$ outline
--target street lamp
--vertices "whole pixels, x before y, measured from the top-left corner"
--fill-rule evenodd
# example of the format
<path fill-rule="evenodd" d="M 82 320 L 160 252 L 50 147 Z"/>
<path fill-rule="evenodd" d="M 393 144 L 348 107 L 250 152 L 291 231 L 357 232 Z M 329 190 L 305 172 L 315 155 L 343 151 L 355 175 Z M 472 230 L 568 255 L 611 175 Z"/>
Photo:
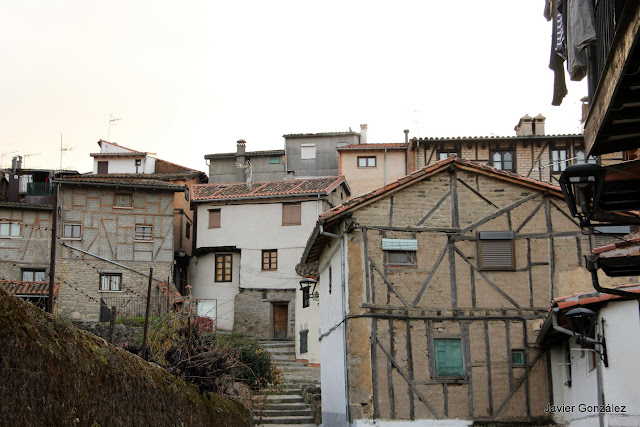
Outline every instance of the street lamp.
<path fill-rule="evenodd" d="M 597 345 L 601 347 L 600 351 L 593 349 L 594 352 L 600 356 L 604 363 L 605 367 L 608 367 L 608 360 L 605 337 L 599 334 L 595 337 L 595 328 L 597 319 L 597 315 L 594 311 L 584 307 L 578 307 L 565 312 L 565 318 L 571 331 L 576 338 L 579 344 L 583 347 L 593 346 Z"/>
<path fill-rule="evenodd" d="M 581 227 L 589 227 L 591 220 L 597 211 L 602 193 L 606 174 L 606 169 L 599 165 L 586 163 L 587 164 L 577 164 L 569 166 L 564 170 L 559 180 L 560 186 L 564 195 L 565 201 L 573 217 L 579 218 Z"/>

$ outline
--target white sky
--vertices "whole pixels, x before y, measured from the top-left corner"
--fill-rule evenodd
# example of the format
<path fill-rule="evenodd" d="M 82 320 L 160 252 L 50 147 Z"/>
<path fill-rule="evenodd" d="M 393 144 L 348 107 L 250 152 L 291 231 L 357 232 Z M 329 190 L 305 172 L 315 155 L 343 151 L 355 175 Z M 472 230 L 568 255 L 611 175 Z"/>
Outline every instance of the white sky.
<path fill-rule="evenodd" d="M 107 138 L 110 114 L 121 119 L 111 126 L 109 140 L 133 149 L 157 153 L 157 157 L 207 172 L 204 154 L 235 151 L 236 140 L 246 139 L 248 151 L 282 148 L 284 134 L 359 130 L 361 122 L 369 124 L 369 142 L 403 142 L 405 129 L 410 129 L 410 137 L 515 135 L 513 128 L 523 114 L 547 116 L 547 134 L 580 133 L 581 98 L 587 94 L 586 81 L 574 83 L 567 78 L 569 93 L 560 107 L 552 107 L 553 73 L 548 67 L 552 25 L 543 18 L 544 0 L 442 1 L 429 0 L 367 1 L 259 1 L 27 0 L 0 1 L 0 147 L 2 167 L 10 165 L 12 154 L 26 155 L 26 168 L 60 168 L 60 140 L 73 150 L 64 152 L 62 167 L 87 172 L 93 167 L 89 153 L 100 151 L 96 141 Z"/>

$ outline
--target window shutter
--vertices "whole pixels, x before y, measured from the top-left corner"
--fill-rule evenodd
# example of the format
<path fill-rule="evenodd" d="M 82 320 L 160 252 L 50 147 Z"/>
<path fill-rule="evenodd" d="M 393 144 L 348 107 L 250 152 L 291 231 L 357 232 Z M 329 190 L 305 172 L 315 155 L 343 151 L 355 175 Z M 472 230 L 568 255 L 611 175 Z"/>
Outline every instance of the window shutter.
<path fill-rule="evenodd" d="M 300 353 L 307 353 L 308 351 L 308 330 L 301 330 L 300 333 L 300 340 L 299 344 L 300 349 Z"/>
<path fill-rule="evenodd" d="M 479 262 L 481 269 L 509 270 L 515 268 L 514 245 L 514 232 L 510 231 L 498 232 L 484 231 L 478 233 L 478 242 Z"/>
<path fill-rule="evenodd" d="M 434 339 L 434 344 L 436 355 L 436 376 L 464 376 L 464 371 L 462 359 L 462 354 L 461 341 L 458 339 Z"/>
<path fill-rule="evenodd" d="M 382 250 L 395 250 L 414 251 L 418 251 L 418 244 L 416 239 L 392 239 L 382 238 Z"/>
<path fill-rule="evenodd" d="M 221 226 L 221 211 L 220 209 L 216 209 L 214 210 L 209 210 L 209 228 L 220 228 Z"/>
<path fill-rule="evenodd" d="M 283 209 L 282 214 L 283 218 L 282 225 L 301 225 L 301 203 L 287 203 L 283 205 Z"/>

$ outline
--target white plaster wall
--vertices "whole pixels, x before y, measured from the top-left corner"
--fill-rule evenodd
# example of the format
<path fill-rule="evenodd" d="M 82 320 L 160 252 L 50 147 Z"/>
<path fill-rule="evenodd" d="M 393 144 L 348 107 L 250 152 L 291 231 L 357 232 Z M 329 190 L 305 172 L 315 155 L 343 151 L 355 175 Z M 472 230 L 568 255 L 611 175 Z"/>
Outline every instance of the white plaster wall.
<path fill-rule="evenodd" d="M 640 394 L 639 390 L 640 378 L 640 371 L 638 367 L 638 355 L 640 355 L 640 322 L 638 301 L 613 302 L 600 310 L 600 317 L 605 319 L 605 333 L 609 362 L 609 368 L 603 368 L 603 387 L 606 403 L 617 405 L 626 405 L 627 414 L 605 414 L 605 422 L 610 426 L 640 426 Z"/>
<path fill-rule="evenodd" d="M 132 152 L 132 150 L 116 145 L 115 145 L 108 143 L 102 143 L 101 146 L 101 153 L 128 153 Z"/>
<path fill-rule="evenodd" d="M 640 382 L 640 372 L 637 368 L 636 360 L 640 351 L 640 326 L 638 301 L 626 301 L 622 302 L 613 302 L 600 310 L 598 324 L 601 325 L 601 318 L 605 320 L 605 332 L 609 362 L 609 368 L 601 362 L 604 404 L 626 405 L 626 414 L 605 414 L 604 421 L 606 426 L 640 426 L 640 395 L 637 390 Z M 552 378 L 554 405 L 558 406 L 563 405 L 570 407 L 567 411 L 554 414 L 556 422 L 565 424 L 569 427 L 583 427 L 600 426 L 598 411 L 587 411 L 579 405 L 597 405 L 597 369 L 588 371 L 588 351 L 581 351 L 575 339 L 571 338 L 572 387 L 564 386 L 565 376 L 563 364 L 563 346 L 554 346 L 551 350 Z"/>
<path fill-rule="evenodd" d="M 299 289 L 296 292 L 295 310 L 296 316 L 295 329 L 296 359 L 305 359 L 312 363 L 321 363 L 319 338 L 320 314 L 320 300 L 310 299 L 308 307 L 302 308 L 302 293 Z M 307 353 L 300 353 L 300 331 L 308 329 L 307 340 Z M 317 292 L 320 285 L 318 284 L 315 288 Z M 312 285 L 310 291 L 314 291 Z"/>
<path fill-rule="evenodd" d="M 130 157 L 123 158 L 94 158 L 93 174 L 98 174 L 98 161 L 108 161 L 108 174 L 117 173 L 136 173 L 135 159 Z M 155 159 L 151 159 L 147 158 L 147 160 L 143 159 L 141 166 L 138 167 L 138 173 L 154 173 L 155 169 Z"/>
<path fill-rule="evenodd" d="M 192 295 L 197 299 L 217 299 L 217 305 L 216 310 L 217 318 L 216 323 L 217 329 L 228 331 L 232 331 L 234 322 L 234 311 L 235 297 L 239 291 L 239 276 L 240 254 L 234 253 L 232 257 L 232 282 L 215 282 L 215 254 L 211 253 L 198 257 L 193 257 L 190 262 L 189 269 L 190 284 L 192 287 Z"/>
<path fill-rule="evenodd" d="M 335 246 L 340 245 L 340 241 L 332 238 L 331 247 L 325 250 L 320 260 L 320 265 L 324 264 L 325 257 L 330 258 L 330 263 L 333 276 L 332 291 L 329 295 L 328 282 L 329 266 L 321 272 L 319 289 L 320 297 L 320 330 L 321 334 L 327 333 L 320 342 L 323 424 L 328 426 L 341 425 L 348 425 L 346 418 L 346 406 L 345 383 L 346 379 L 345 364 L 344 332 L 343 313 L 343 296 L 341 284 L 341 248 Z M 345 271 L 345 278 L 348 278 L 348 271 Z"/>

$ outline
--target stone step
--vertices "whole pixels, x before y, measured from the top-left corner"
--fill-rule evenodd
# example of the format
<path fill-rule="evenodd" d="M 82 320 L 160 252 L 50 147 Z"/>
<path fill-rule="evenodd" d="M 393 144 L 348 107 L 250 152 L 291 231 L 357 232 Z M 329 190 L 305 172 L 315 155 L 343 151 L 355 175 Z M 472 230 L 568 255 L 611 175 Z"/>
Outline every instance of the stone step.
<path fill-rule="evenodd" d="M 266 395 L 275 395 L 273 394 L 285 395 L 298 394 L 302 391 L 300 386 L 293 386 L 291 387 L 280 387 L 276 389 L 271 389 L 264 392 L 262 392 Z"/>
<path fill-rule="evenodd" d="M 267 409 L 261 412 L 258 416 L 267 417 L 292 417 L 299 416 L 312 417 L 311 409 L 307 405 L 307 408 L 301 409 L 291 409 L 287 410 L 279 409 L 275 410 L 271 409 Z"/>
<path fill-rule="evenodd" d="M 299 394 L 287 395 L 280 394 L 278 395 L 266 395 L 266 405 L 275 404 L 285 404 L 300 403 L 304 403 L 303 398 Z"/>
<path fill-rule="evenodd" d="M 291 352 L 292 353 L 272 353 L 271 356 L 272 361 L 296 361 L 295 353 Z"/>
<path fill-rule="evenodd" d="M 309 409 L 309 405 L 305 403 L 271 403 L 266 405 L 266 410 L 296 410 Z"/>
<path fill-rule="evenodd" d="M 313 418 L 310 416 L 293 416 L 289 417 L 286 416 L 282 417 L 270 417 L 254 418 L 254 422 L 259 425 L 270 425 L 277 424 L 292 425 L 309 424 L 313 425 Z"/>

